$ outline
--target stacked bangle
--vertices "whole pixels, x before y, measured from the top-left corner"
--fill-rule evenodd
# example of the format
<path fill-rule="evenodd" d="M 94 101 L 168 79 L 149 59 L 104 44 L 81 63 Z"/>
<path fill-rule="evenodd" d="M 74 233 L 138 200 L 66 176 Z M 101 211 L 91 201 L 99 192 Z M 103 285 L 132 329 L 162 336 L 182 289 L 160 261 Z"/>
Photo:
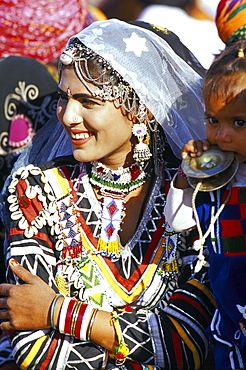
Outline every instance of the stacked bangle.
<path fill-rule="evenodd" d="M 55 324 L 54 317 L 56 304 L 58 300 L 60 297 L 64 297 L 64 295 L 62 294 L 56 294 L 56 295 L 53 301 L 52 302 L 50 309 L 50 313 L 51 327 L 56 330 L 60 329 Z"/>
<path fill-rule="evenodd" d="M 88 327 L 93 325 L 93 321 L 90 326 L 91 320 L 93 318 L 94 308 L 90 305 L 86 304 L 69 297 L 65 297 L 61 308 L 59 322 L 59 329 L 60 333 L 69 335 L 74 336 L 79 339 L 83 341 L 87 341 L 87 333 Z"/>
<path fill-rule="evenodd" d="M 60 331 L 60 333 L 70 335 L 80 339 L 83 341 L 90 341 L 91 337 L 91 333 L 92 329 L 98 309 L 93 308 L 89 305 L 76 300 L 70 297 L 66 297 L 62 294 L 57 294 L 53 301 L 51 305 L 50 313 L 51 319 L 51 326 L 55 329 Z M 60 297 L 64 297 L 60 313 L 59 320 L 59 327 L 55 325 L 54 319 L 55 307 L 57 302 Z"/>
<path fill-rule="evenodd" d="M 91 339 L 91 333 L 92 329 L 95 319 L 96 315 L 98 311 L 98 309 L 93 309 L 93 310 L 89 324 L 87 334 L 87 340 L 90 341 Z"/>

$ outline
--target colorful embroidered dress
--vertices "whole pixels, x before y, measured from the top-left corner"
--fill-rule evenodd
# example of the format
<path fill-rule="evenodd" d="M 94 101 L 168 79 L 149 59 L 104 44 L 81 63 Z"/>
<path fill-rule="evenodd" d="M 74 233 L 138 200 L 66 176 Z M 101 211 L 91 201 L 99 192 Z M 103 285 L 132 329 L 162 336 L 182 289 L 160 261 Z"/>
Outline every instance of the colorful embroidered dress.
<path fill-rule="evenodd" d="M 220 216 L 206 242 L 210 251 L 209 265 L 210 263 L 209 273 L 211 286 L 216 297 L 217 309 L 211 325 L 211 336 L 216 340 L 215 353 L 215 359 L 219 369 L 244 369 L 246 364 L 246 286 L 244 282 L 246 278 L 246 188 L 240 184 L 234 184 L 231 190 L 230 198 Z M 199 193 L 197 200 L 197 208 L 201 225 L 204 225 L 203 233 L 208 227 L 211 220 L 211 216 L 215 215 L 222 202 L 227 198 L 229 190 L 224 188 L 215 192 L 207 193 Z"/>
<path fill-rule="evenodd" d="M 116 310 L 118 315 L 123 339 L 130 351 L 121 369 L 199 369 L 207 353 L 208 343 L 205 332 L 214 311 L 213 299 L 207 286 L 206 269 L 187 282 L 193 272 L 193 264 L 180 267 L 183 245 L 177 246 L 177 234 L 165 226 L 163 211 L 165 204 L 165 196 L 161 176 L 157 176 L 137 229 L 127 245 L 119 247 L 119 252 L 101 248 L 98 244 L 98 238 L 101 233 L 101 206 L 91 185 L 88 165 L 76 162 L 72 157 L 62 157 L 39 167 L 30 165 L 17 171 L 10 185 L 8 201 L 10 205 L 11 220 L 9 247 L 6 252 L 8 259 L 12 256 L 31 272 L 38 275 L 56 291 L 89 303 L 97 308 L 109 311 Z M 15 332 L 12 335 L 13 354 L 20 369 L 117 369 L 118 367 L 108 356 L 107 350 L 89 341 L 84 342 L 71 336 L 61 334 L 52 328 L 44 330 Z M 117 212 L 117 203 L 109 206 L 109 213 Z M 15 282 L 15 277 L 8 271 L 8 282 Z"/>

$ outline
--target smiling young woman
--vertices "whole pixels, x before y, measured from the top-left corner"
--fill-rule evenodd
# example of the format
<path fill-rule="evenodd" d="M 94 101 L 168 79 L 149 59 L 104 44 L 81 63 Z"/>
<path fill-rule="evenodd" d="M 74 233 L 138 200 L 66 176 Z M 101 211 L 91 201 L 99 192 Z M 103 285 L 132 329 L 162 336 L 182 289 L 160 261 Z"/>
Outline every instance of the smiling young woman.
<path fill-rule="evenodd" d="M 201 101 L 201 78 L 190 66 L 177 56 L 162 38 L 150 30 L 116 20 L 96 22 L 71 39 L 60 57 L 57 115 L 67 134 L 63 141 L 72 147 L 72 155 L 64 157 L 58 130 L 49 138 L 51 127 L 40 139 L 44 150 L 49 149 L 59 156 L 43 164 L 25 166 L 17 169 L 9 182 L 7 198 L 9 205 L 5 222 L 10 231 L 5 255 L 10 262 L 8 276 L 9 285 L 0 285 L 0 308 L 1 328 L 13 331 L 11 335 L 14 357 L 20 368 L 79 369 L 145 368 L 154 369 L 199 369 L 207 355 L 208 343 L 205 331 L 214 309 L 214 303 L 209 288 L 206 268 L 194 275 L 196 252 L 188 251 L 184 238 L 168 227 L 163 216 L 167 188 L 172 169 L 181 161 L 175 155 L 189 137 L 199 138 L 204 134 L 203 109 Z M 21 280 L 25 284 L 15 285 Z"/>

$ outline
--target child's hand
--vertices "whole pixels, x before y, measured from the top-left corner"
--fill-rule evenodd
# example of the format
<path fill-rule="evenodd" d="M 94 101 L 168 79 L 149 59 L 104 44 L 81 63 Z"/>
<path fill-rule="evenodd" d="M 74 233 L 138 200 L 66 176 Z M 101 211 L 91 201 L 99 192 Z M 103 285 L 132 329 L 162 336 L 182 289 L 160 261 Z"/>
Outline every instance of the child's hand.
<path fill-rule="evenodd" d="M 210 146 L 210 142 L 206 139 L 202 140 L 191 140 L 186 143 L 183 147 L 181 153 L 182 159 L 184 159 L 189 155 L 192 157 L 200 156 L 202 155 L 204 151 L 208 150 Z"/>

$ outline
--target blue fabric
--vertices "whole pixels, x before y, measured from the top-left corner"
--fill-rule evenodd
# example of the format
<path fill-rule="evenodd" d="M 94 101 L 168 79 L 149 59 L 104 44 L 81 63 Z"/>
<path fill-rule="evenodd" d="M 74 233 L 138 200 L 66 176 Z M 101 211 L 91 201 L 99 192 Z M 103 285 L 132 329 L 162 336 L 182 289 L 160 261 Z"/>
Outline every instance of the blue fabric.
<path fill-rule="evenodd" d="M 208 335 L 215 340 L 214 354 L 215 360 L 216 370 L 242 369 L 246 368 L 246 255 L 228 255 L 224 253 L 223 241 L 221 235 L 221 226 L 219 221 L 215 223 L 213 240 L 209 235 L 206 241 L 210 254 L 209 261 L 210 266 L 209 273 L 211 287 L 216 299 L 217 307 L 217 312 L 208 331 Z M 207 192 L 199 192 L 196 201 L 198 215 L 204 234 L 210 224 L 211 220 L 211 214 L 215 214 L 220 206 L 222 198 L 226 188 L 211 193 Z M 237 205 L 227 205 L 221 214 L 221 218 L 232 220 L 236 218 L 231 209 L 237 210 Z M 237 218 L 240 218 L 240 214 L 236 211 Z"/>

